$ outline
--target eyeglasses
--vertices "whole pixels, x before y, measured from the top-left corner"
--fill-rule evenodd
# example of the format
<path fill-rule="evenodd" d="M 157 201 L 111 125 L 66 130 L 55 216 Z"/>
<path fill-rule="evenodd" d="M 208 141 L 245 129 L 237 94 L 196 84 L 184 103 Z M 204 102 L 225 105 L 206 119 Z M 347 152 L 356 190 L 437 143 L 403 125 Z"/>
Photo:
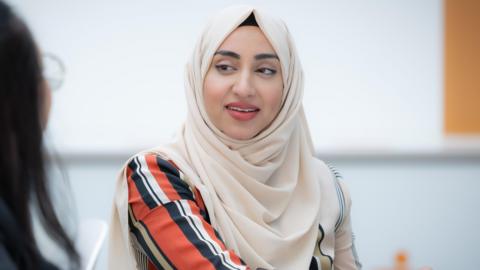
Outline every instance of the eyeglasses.
<path fill-rule="evenodd" d="M 58 90 L 62 85 L 64 80 L 65 72 L 65 67 L 63 63 L 60 58 L 51 53 L 43 53 L 42 56 L 43 76 L 53 91 Z"/>

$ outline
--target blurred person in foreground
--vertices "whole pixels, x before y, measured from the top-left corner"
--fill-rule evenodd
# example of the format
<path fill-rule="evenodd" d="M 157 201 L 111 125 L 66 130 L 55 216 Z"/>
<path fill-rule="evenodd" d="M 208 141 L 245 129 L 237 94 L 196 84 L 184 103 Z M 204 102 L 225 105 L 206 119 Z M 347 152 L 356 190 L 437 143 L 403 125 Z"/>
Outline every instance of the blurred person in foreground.
<path fill-rule="evenodd" d="M 27 26 L 12 10 L 8 5 L 0 0 L 0 269 L 77 269 L 79 264 L 79 257 L 73 243 L 62 226 L 56 213 L 49 190 L 46 168 L 47 163 L 43 145 L 43 131 L 47 125 L 51 101 L 51 89 L 43 74 L 42 57 L 30 31 Z M 65 252 L 69 259 L 68 265 L 56 266 L 44 258 L 35 239 L 33 225 L 34 213 L 38 213 L 38 218 L 48 236 Z"/>

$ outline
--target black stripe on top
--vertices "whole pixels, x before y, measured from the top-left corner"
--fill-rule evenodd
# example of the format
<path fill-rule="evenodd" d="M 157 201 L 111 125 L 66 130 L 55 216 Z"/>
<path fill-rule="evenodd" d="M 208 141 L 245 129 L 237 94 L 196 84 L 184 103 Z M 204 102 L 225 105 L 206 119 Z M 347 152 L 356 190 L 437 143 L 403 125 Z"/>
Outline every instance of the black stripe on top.
<path fill-rule="evenodd" d="M 203 235 L 197 227 L 192 217 L 188 215 L 187 215 L 186 211 L 181 203 L 177 203 L 180 208 L 183 215 L 187 217 L 190 221 L 192 225 L 192 228 L 200 235 L 201 239 L 202 239 L 207 242 L 207 245 L 216 252 L 218 252 L 218 255 L 221 256 L 222 262 L 223 262 L 225 266 L 230 267 L 230 269 L 240 269 L 234 263 L 232 264 L 227 260 L 226 255 L 221 249 L 219 253 L 216 249 L 215 250 L 214 244 L 209 241 L 205 237 L 209 238 L 210 240 L 214 242 L 210 237 L 209 235 Z M 218 235 L 215 230 L 214 229 L 215 235 Z"/>
<path fill-rule="evenodd" d="M 336 180 L 336 185 L 337 195 L 339 202 L 340 212 L 339 217 L 335 225 L 335 232 L 337 232 L 340 228 L 344 221 L 345 209 L 345 200 L 344 195 L 339 182 L 337 178 Z"/>
<path fill-rule="evenodd" d="M 141 246 L 151 262 L 155 265 L 156 268 L 160 270 L 164 270 L 161 264 L 156 257 L 151 251 L 141 231 L 136 226 L 142 226 L 145 231 L 148 235 L 147 237 L 151 239 L 154 244 L 156 248 L 168 264 L 172 269 L 177 269 L 173 264 L 168 258 L 162 251 L 156 242 L 145 224 L 141 221 L 137 221 L 130 207 L 129 208 L 129 227 L 131 232 L 135 235 L 136 239 Z"/>
<path fill-rule="evenodd" d="M 156 160 L 158 167 L 166 176 L 170 183 L 173 187 L 178 195 L 183 199 L 188 200 L 194 200 L 194 196 L 188 184 L 180 178 L 179 171 L 171 164 L 157 155 Z"/>
<path fill-rule="evenodd" d="M 334 177 L 336 193 L 337 193 L 337 197 L 339 202 L 339 207 L 340 213 L 335 225 L 335 230 L 333 231 L 337 232 L 340 228 L 343 223 L 344 219 L 345 211 L 345 200 L 344 196 L 343 191 L 340 185 L 340 181 L 344 178 L 342 176 L 334 166 L 330 164 L 327 164 L 331 172 Z"/>
<path fill-rule="evenodd" d="M 195 196 L 189 185 L 181 178 L 180 174 L 178 169 L 169 162 L 161 157 L 162 156 L 156 155 L 156 161 L 159 168 L 167 177 L 171 184 L 182 199 L 191 200 L 195 200 Z M 210 224 L 210 219 L 208 213 L 205 209 L 200 208 L 200 213 L 205 220 Z"/>
<path fill-rule="evenodd" d="M 310 262 L 309 270 L 319 270 L 318 267 L 318 263 L 315 257 L 312 257 L 311 264 Z"/>
<path fill-rule="evenodd" d="M 207 240 L 198 237 L 197 235 L 202 235 L 199 230 L 195 226 L 195 224 L 191 217 L 186 214 L 185 210 L 179 201 L 175 201 L 175 202 L 164 205 L 171 217 L 175 222 L 189 241 L 192 243 L 203 256 L 205 258 L 212 263 L 217 270 L 224 270 L 239 269 L 238 267 L 231 265 L 224 265 L 225 258 L 223 253 L 217 254 L 212 252 L 212 248 L 215 250 Z M 189 217 L 190 222 L 187 220 Z M 190 226 L 191 222 L 192 226 Z"/>
<path fill-rule="evenodd" d="M 158 166 L 160 167 L 163 172 L 167 174 L 171 174 L 177 177 L 181 177 L 180 176 L 178 169 L 174 167 L 171 163 L 161 157 L 162 156 L 156 155 L 156 158 Z"/>
<path fill-rule="evenodd" d="M 159 205 L 157 203 L 148 190 L 152 191 L 152 194 L 154 194 L 151 188 L 150 187 L 145 185 L 146 182 L 148 186 L 148 181 L 145 176 L 141 171 L 140 161 L 139 163 L 138 158 L 139 157 L 135 157 L 129 162 L 128 166 L 132 171 L 132 173 L 130 177 L 133 181 L 141 196 L 145 204 L 151 209 L 152 209 Z M 159 198 L 156 199 L 160 202 Z"/>

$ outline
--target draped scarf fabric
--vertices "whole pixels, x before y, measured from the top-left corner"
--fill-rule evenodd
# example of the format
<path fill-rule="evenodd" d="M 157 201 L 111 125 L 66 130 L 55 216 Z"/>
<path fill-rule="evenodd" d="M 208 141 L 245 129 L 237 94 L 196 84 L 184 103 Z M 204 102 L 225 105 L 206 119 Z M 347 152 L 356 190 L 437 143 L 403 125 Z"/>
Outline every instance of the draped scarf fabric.
<path fill-rule="evenodd" d="M 308 269 L 313 253 L 318 232 L 318 220 L 320 205 L 319 177 L 312 144 L 302 105 L 303 87 L 303 75 L 297 53 L 288 30 L 282 21 L 271 17 L 255 8 L 244 6 L 239 6 L 226 9 L 211 19 L 196 45 L 195 49 L 186 69 L 186 96 L 188 103 L 188 117 L 173 143 L 146 151 L 157 153 L 174 161 L 190 184 L 196 187 L 200 192 L 207 208 L 212 225 L 219 233 L 228 248 L 233 250 L 253 269 L 259 268 L 272 269 Z M 203 95 L 203 82 L 215 52 L 228 35 L 233 31 L 252 13 L 262 31 L 274 49 L 280 60 L 284 84 L 282 106 L 277 116 L 268 127 L 252 139 L 244 140 L 237 140 L 230 138 L 217 129 L 209 119 L 204 106 Z M 126 182 L 124 172 L 118 180 Z M 117 205 L 126 203 L 117 199 Z"/>

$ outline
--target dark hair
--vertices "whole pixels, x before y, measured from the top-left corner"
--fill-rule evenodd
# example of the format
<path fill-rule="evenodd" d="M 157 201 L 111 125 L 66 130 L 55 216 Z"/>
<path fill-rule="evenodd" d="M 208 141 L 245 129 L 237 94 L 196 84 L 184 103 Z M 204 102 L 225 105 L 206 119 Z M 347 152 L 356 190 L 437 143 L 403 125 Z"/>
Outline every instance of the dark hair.
<path fill-rule="evenodd" d="M 257 22 L 253 12 L 239 25 L 239 27 L 244 26 L 257 26 L 257 27 L 259 26 Z"/>
<path fill-rule="evenodd" d="M 20 254 L 11 255 L 15 263 L 22 269 L 36 269 L 38 262 L 42 260 L 33 234 L 30 204 L 38 207 L 39 217 L 44 229 L 53 241 L 66 251 L 74 268 L 78 267 L 79 257 L 72 241 L 62 227 L 56 214 L 49 193 L 45 166 L 46 161 L 43 144 L 43 134 L 41 122 L 42 98 L 41 92 L 44 81 L 38 49 L 26 24 L 18 17 L 14 13 L 8 5 L 0 1 L 0 198 L 7 206 L 13 215 L 19 228 L 25 234 L 22 238 L 26 240 L 24 251 Z"/>

